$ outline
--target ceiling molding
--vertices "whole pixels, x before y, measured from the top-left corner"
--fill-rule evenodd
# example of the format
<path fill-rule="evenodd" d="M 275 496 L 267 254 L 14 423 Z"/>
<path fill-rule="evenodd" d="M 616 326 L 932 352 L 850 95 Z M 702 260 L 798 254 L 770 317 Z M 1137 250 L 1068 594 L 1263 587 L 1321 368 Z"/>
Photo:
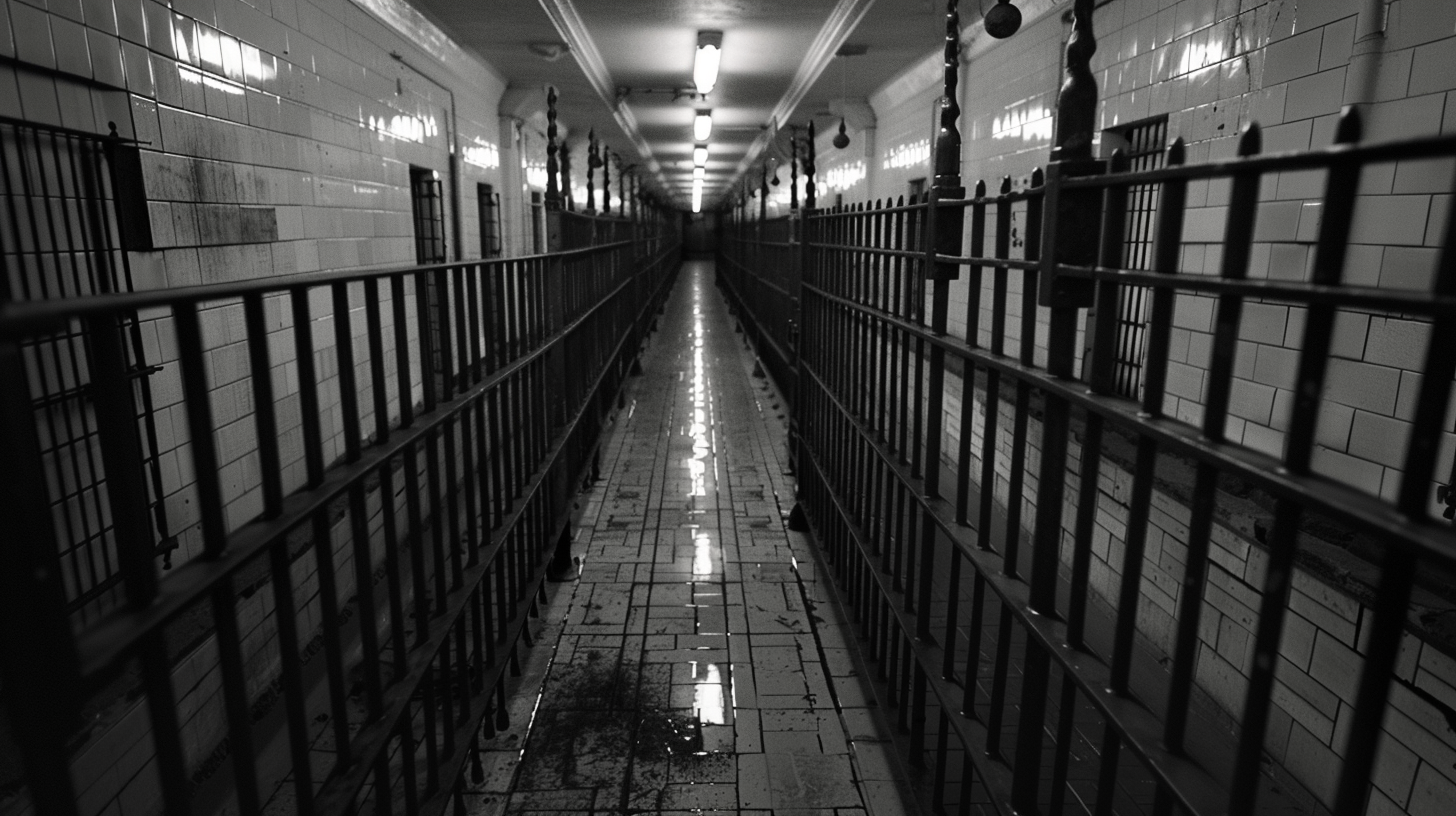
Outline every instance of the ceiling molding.
<path fill-rule="evenodd" d="M 539 0 L 541 6 L 561 37 L 565 41 L 592 88 L 610 111 L 618 125 L 645 161 L 648 169 L 656 178 L 660 189 L 670 194 L 671 189 L 663 176 L 662 167 L 641 132 L 635 117 L 624 101 L 618 99 L 615 83 L 586 25 L 570 0 Z"/>
<path fill-rule="evenodd" d="M 751 145 L 726 186 L 731 188 L 740 176 L 748 170 L 777 135 L 779 129 L 788 123 L 789 118 L 870 8 L 875 0 L 839 0 L 816 36 L 787 90 L 771 114 L 767 127 Z"/>

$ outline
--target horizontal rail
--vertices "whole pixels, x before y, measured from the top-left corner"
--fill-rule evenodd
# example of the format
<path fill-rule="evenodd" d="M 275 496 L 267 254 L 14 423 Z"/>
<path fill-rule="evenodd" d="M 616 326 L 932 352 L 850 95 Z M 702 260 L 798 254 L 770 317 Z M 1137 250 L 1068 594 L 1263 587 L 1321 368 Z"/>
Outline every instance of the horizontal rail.
<path fill-rule="evenodd" d="M 309 522 L 313 515 L 336 501 L 387 462 L 425 440 L 492 391 L 547 354 L 557 340 L 572 333 L 628 287 L 631 281 L 622 281 L 608 296 L 538 347 L 523 354 L 461 394 L 437 404 L 432 411 L 415 416 L 417 425 L 394 431 L 387 442 L 371 446 L 358 460 L 331 468 L 322 483 L 308 491 L 285 497 L 283 512 L 275 518 L 254 520 L 229 536 L 228 544 L 220 558 L 190 561 L 172 571 L 155 601 L 144 609 L 118 611 L 100 620 L 78 637 L 83 677 L 99 677 L 154 630 L 167 624 L 199 596 L 239 570 L 284 535 Z M 509 530 L 540 483 L 543 470 L 534 475 L 527 491 L 514 501 L 500 530 Z M 580 414 L 570 424 L 571 429 L 580 420 Z M 554 447 L 551 462 L 560 450 Z"/>
<path fill-rule="evenodd" d="M 1160 722 L 1141 702 L 1111 692 L 1109 668 L 1092 654 L 1069 647 L 1068 624 L 1054 616 L 1038 615 L 1019 620 L 1076 684 L 1078 689 L 1119 732 L 1127 736 L 1131 748 L 1167 783 L 1189 787 L 1194 793 L 1180 802 L 1194 816 L 1215 816 L 1216 811 L 1199 806 L 1200 801 L 1217 801 L 1218 782 L 1196 762 L 1163 747 Z M 1028 609 L 1030 592 L 1024 580 L 1003 574 L 997 553 L 978 548 L 961 532 L 947 501 L 927 497 L 922 504 L 934 514 L 938 530 L 975 569 L 1006 609 Z M 969 744 L 987 745 L 985 727 L 962 711 L 949 690 L 965 691 L 963 685 L 931 673 L 942 708 L 957 715 L 952 719 L 961 738 Z M 830 489 L 834 509 L 845 521 L 884 595 L 899 595 L 893 576 L 874 564 L 875 554 L 837 490 Z M 923 666 L 944 665 L 944 649 L 933 639 L 920 638 L 909 643 Z M 1011 768 L 1002 762 L 994 765 L 1000 772 L 983 776 L 983 782 L 997 791 L 997 804 L 1011 801 Z M 874 433 L 857 421 L 855 432 L 889 464 L 896 455 L 876 439 Z M 915 616 L 902 608 L 891 607 L 904 632 L 916 629 Z M 899 465 L 894 467 L 897 478 L 910 488 L 920 481 Z M 822 478 L 827 473 L 811 448 L 805 455 Z M 832 401 L 824 384 L 811 369 L 808 374 Z"/>
<path fill-rule="evenodd" d="M 1397 648 L 1406 632 L 1439 643 L 1443 636 L 1412 616 L 1414 589 L 1439 592 L 1456 572 L 1456 549 L 1439 504 L 1455 506 L 1447 478 L 1456 312 L 1456 215 L 1423 227 L 1431 284 L 1423 290 L 1345 283 L 1346 248 L 1365 211 L 1359 174 L 1369 165 L 1456 156 L 1456 135 L 1360 145 L 1359 114 L 1343 114 L 1333 146 L 1301 153 L 1261 154 L 1258 126 L 1245 131 L 1235 157 L 1186 165 L 1182 142 L 1127 158 L 1057 163 L 1016 192 L 1005 177 L 999 193 L 856 205 L 802 212 L 772 237 L 741 208 L 723 248 L 723 269 L 750 336 L 773 336 L 783 321 L 803 328 L 795 353 L 792 436 L 804 510 L 854 610 L 869 663 L 877 664 L 914 761 L 934 760 L 936 806 L 957 795 L 963 809 L 984 789 L 1002 811 L 1058 810 L 1070 794 L 1107 813 L 1128 784 L 1154 792 L 1153 812 L 1254 812 L 1256 795 L 1281 808 L 1283 797 L 1321 796 L 1338 816 L 1357 814 L 1368 788 L 1382 728 Z M 1326 744 L 1342 758 L 1338 794 L 1300 792 L 1309 774 L 1263 761 L 1283 622 L 1296 572 L 1319 581 L 1322 536 L 1338 547 L 1346 536 L 1374 554 L 1351 594 L 1359 608 L 1362 664 L 1349 734 Z M 1351 403 L 1334 374 L 1335 322 L 1347 310 L 1396 321 L 1419 345 L 1400 349 L 1400 406 L 1383 410 Z M 1402 443 L 1376 463 L 1378 490 L 1329 473 L 1314 432 L 1326 405 L 1337 403 L 1401 422 Z M 1319 228 L 1309 241 L 1266 239 L 1255 229 L 1266 203 L 1259 184 L 1273 173 L 1316 170 L 1324 182 Z M 1204 606 L 1217 609 L 1215 565 L 1253 595 L 1245 657 L 1229 657 L 1236 675 L 1208 689 Z M 1278 373 L 1258 378 L 1248 368 L 1246 303 L 1295 308 L 1277 339 L 1254 341 L 1280 349 Z M 1220 236 L 1186 242 L 1221 253 L 1184 253 L 1190 183 L 1215 180 L 1229 185 L 1219 202 Z M 1303 280 L 1263 278 L 1252 249 L 1281 242 L 1302 244 Z M 1229 740 L 1188 736 L 1198 699 L 1234 724 Z M 1266 385 L 1273 403 L 1260 421 L 1233 401 L 1242 381 Z M 1072 749 L 1088 726 L 1101 729 L 1101 745 Z M 938 168 L 947 195 L 960 195 L 959 179 Z M 947 767 L 950 750 L 965 750 L 966 771 Z M 1193 301 L 1201 327 L 1174 320 Z M 966 676 L 958 695 L 952 663 L 964 655 Z M 1247 552 L 1228 566 L 1213 545 Z"/>
<path fill-rule="evenodd" d="M 1133 400 L 1090 392 L 1081 381 L 1053 377 L 1040 368 L 1024 364 L 1014 357 L 994 354 L 949 335 L 940 335 L 906 320 L 865 306 L 806 283 L 804 290 L 833 303 L 889 324 L 909 337 L 941 349 L 985 369 L 998 371 L 1045 394 L 1053 395 L 1124 427 L 1133 427 L 1182 454 L 1216 466 L 1277 497 L 1303 501 L 1336 519 L 1355 525 L 1363 531 L 1378 535 L 1397 534 L 1396 545 L 1410 547 L 1415 554 L 1456 565 L 1456 548 L 1452 548 L 1451 529 L 1432 520 L 1414 520 L 1391 512 L 1387 502 L 1328 478 L 1313 474 L 1295 474 L 1284 468 L 1278 459 L 1233 443 L 1208 441 L 1198 428 L 1172 418 L 1147 416 Z"/>
<path fill-rule="evenodd" d="M 250 294 L 283 294 L 295 289 L 314 288 L 337 283 L 355 283 L 427 272 L 444 272 L 481 267 L 488 268 L 518 266 L 553 259 L 572 259 L 604 254 L 633 245 L 633 241 L 618 241 L 613 243 L 536 255 L 448 262 L 421 266 L 411 265 L 351 270 L 330 270 L 248 280 L 133 292 L 102 294 L 66 299 L 0 303 L 0 337 L 17 337 L 47 332 L 70 319 L 136 311 L 158 307 L 238 298 Z"/>
<path fill-rule="evenodd" d="M 178 489 L 199 505 L 201 547 L 165 577 L 151 575 L 152 561 L 125 560 L 146 536 L 118 523 L 127 598 L 49 646 L 15 686 L 56 687 L 56 710 L 79 706 L 87 695 L 106 694 L 133 656 L 140 660 L 163 802 L 172 812 L 190 812 L 229 785 L 244 816 L 256 815 L 278 783 L 279 761 L 255 754 L 251 662 L 272 637 L 281 656 L 272 682 L 283 715 L 299 812 L 335 815 L 354 810 L 371 777 L 370 797 L 404 796 L 406 811 L 426 813 L 448 798 L 498 687 L 540 589 L 550 550 L 571 513 L 571 495 L 590 463 L 602 420 L 670 283 L 678 244 L 662 224 L 621 220 L 600 231 L 584 217 L 548 212 L 548 222 L 568 243 L 633 233 L 631 238 L 528 257 L 308 273 L 258 280 L 0 306 L 0 351 L 16 371 L 28 339 L 70 324 L 83 327 L 98 378 L 98 412 L 106 413 L 134 388 L 109 370 L 122 361 L 108 332 L 114 317 L 172 318 L 177 361 L 142 388 L 165 388 L 179 378 L 187 422 L 177 452 L 198 476 Z M 214 629 L 202 633 L 216 648 L 222 691 L 209 705 L 225 710 L 226 730 L 184 747 L 177 699 L 167 639 L 199 601 L 211 602 Z M 24 717 L 16 738 L 30 755 L 47 759 L 29 772 L 29 790 L 41 814 L 75 814 L 64 729 Z M 208 739 L 228 743 L 232 769 L 218 769 L 196 802 L 187 782 Z M 31 598 L 39 615 L 56 587 L 49 573 L 25 571 L 5 578 L 5 591 Z M 323 779 L 308 720 L 318 713 L 331 723 L 336 768 Z M 19 546 L 42 560 L 56 556 L 38 515 L 23 515 Z M 133 429 L 113 421 L 100 439 L 108 468 L 124 460 Z M 256 486 L 223 484 L 219 464 L 239 461 L 253 455 Z M 29 412 L 6 403 L 5 435 L 33 436 Z M 254 602 L 246 614 L 235 592 L 243 584 L 272 588 L 272 604 Z M 241 382 L 253 399 L 224 401 L 215 417 L 213 389 Z M 244 503 L 234 521 L 229 503 L 253 489 L 261 495 L 261 512 Z M 23 464 L 42 485 L 44 463 L 21 445 Z M 302 435 L 280 458 L 280 414 L 287 406 L 285 433 Z M 112 511 L 123 515 L 138 493 L 111 494 Z M 279 400 L 273 381 L 292 373 L 298 384 Z M 299 644 L 321 636 L 320 667 Z M 279 321 L 265 311 L 276 297 L 285 299 Z M 368 711 L 350 710 L 349 695 Z"/>

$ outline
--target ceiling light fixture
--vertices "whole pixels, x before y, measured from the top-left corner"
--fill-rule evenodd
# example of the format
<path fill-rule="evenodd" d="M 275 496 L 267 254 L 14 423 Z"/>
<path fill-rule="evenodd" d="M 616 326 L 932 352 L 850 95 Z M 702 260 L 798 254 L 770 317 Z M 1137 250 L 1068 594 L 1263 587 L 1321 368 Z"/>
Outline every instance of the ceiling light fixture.
<path fill-rule="evenodd" d="M 695 115 L 693 129 L 693 136 L 696 142 L 703 142 L 707 141 L 711 134 L 713 122 L 712 121 L 711 111 L 707 109 L 698 109 Z"/>
<path fill-rule="evenodd" d="M 694 181 L 700 181 L 705 180 L 705 176 L 706 172 L 704 167 L 695 167 L 693 171 L 693 177 Z"/>
<path fill-rule="evenodd" d="M 704 184 L 703 180 L 694 180 L 692 190 L 692 210 L 695 214 L 701 212 Z"/>
<path fill-rule="evenodd" d="M 693 80 L 699 94 L 705 95 L 711 92 L 717 82 L 722 44 L 722 31 L 705 30 L 698 33 L 693 73 Z"/>
<path fill-rule="evenodd" d="M 693 161 L 695 167 L 705 167 L 708 155 L 708 148 L 704 145 L 696 145 L 693 150 Z"/>

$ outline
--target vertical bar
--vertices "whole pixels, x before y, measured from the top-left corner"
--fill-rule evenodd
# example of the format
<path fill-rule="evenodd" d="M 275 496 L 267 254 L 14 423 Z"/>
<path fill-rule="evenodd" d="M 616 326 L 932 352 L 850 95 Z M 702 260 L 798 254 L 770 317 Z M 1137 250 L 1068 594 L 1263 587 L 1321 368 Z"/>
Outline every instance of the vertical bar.
<path fill-rule="evenodd" d="M 434 358 L 437 362 L 436 379 L 440 389 L 439 397 L 441 401 L 449 401 L 456 393 L 457 373 L 453 368 L 454 360 L 450 328 L 451 322 L 451 313 L 450 274 L 447 268 L 438 268 L 427 271 L 436 300 L 434 317 L 439 331 L 433 335 L 439 347 Z"/>
<path fill-rule="evenodd" d="M 393 317 L 395 362 L 397 378 L 396 388 L 399 400 L 400 420 L 400 428 L 404 429 L 413 424 L 413 403 L 412 380 L 409 352 L 412 345 L 409 336 L 406 303 L 405 277 L 401 274 L 390 275 L 391 301 Z M 422 371 L 427 370 L 422 363 Z M 417 290 L 416 297 L 421 294 Z"/>
<path fill-rule="evenodd" d="M 1206 573 L 1215 502 L 1218 471 L 1212 464 L 1199 462 L 1191 501 L 1188 552 L 1180 594 L 1178 628 L 1173 657 L 1164 740 L 1170 750 L 1181 751 L 1183 746 L 1197 651 L 1199 622 L 1203 604 L 1203 584 Z M 1242 299 L 1233 295 L 1221 295 L 1217 305 L 1204 413 L 1203 434 L 1211 440 L 1223 440 L 1230 394 Z M 1247 276 L 1260 178 L 1257 173 L 1238 173 L 1233 176 L 1225 231 L 1221 276 L 1228 280 L 1241 280 Z M 1259 126 L 1251 124 L 1240 137 L 1239 157 L 1256 155 L 1260 149 Z"/>
<path fill-rule="evenodd" d="M 431 329 L 430 300 L 432 296 L 438 296 L 434 292 L 429 271 L 422 270 L 414 273 L 416 306 L 416 326 L 423 392 L 423 412 L 428 413 L 434 410 L 438 396 L 438 383 L 442 373 L 437 364 L 435 344 L 435 332 Z"/>
<path fill-rule="evenodd" d="M 1286 465 L 1296 474 L 1307 474 L 1313 449 L 1316 420 L 1326 372 L 1335 316 L 1334 306 L 1322 303 L 1311 303 L 1307 310 L 1285 456 Z M 1347 242 L 1359 181 L 1361 165 L 1351 160 L 1335 160 L 1329 170 L 1310 284 L 1331 286 L 1340 284 L 1348 247 Z M 1359 142 L 1362 129 L 1361 118 L 1356 107 L 1346 106 L 1338 120 L 1335 137 L 1336 145 Z"/>
<path fill-rule="evenodd" d="M 347 282 L 338 282 L 331 286 L 336 361 L 338 370 L 340 403 L 346 463 L 357 462 L 361 454 L 361 436 L 357 381 L 354 363 L 353 343 Z"/>
<path fill-rule="evenodd" d="M 75 714 L 79 661 L 67 616 L 61 565 L 46 486 L 40 441 L 34 431 L 34 417 L 25 364 L 19 343 L 0 338 L 0 383 L 0 415 L 9 431 L 0 435 L 0 492 L 8 500 L 0 503 L 0 528 L 9 531 L 7 546 L 0 546 L 0 613 L 5 621 L 27 621 L 27 626 L 0 625 L 3 655 L 28 655 L 30 660 L 0 660 L 6 691 L 5 704 L 25 768 L 28 790 L 38 812 L 52 816 L 73 816 L 78 813 L 66 735 L 54 725 Z M 175 789 L 167 791 L 169 806 L 176 804 Z M 8 164 L 0 154 L 0 166 Z"/>
<path fill-rule="evenodd" d="M 1361 677 L 1336 800 L 1335 816 L 1351 816 L 1366 798 L 1381 737 L 1380 729 L 1387 703 L 1390 683 L 1403 635 L 1417 563 L 1414 554 L 1393 543 L 1387 544 L 1369 644 Z M 1426 351 L 1421 384 L 1397 500 L 1398 511 L 1410 518 L 1423 519 L 1428 515 L 1429 489 L 1435 475 L 1436 459 L 1450 396 L 1450 382 L 1456 374 L 1456 356 L 1450 352 L 1456 345 L 1456 319 L 1446 310 L 1434 318 Z M 1449 298 L 1456 293 L 1456 213 L 1448 214 L 1432 294 Z"/>
<path fill-rule="evenodd" d="M 137 413 L 123 343 L 122 328 L 116 315 L 103 314 L 87 319 L 85 331 L 91 351 L 90 375 L 100 451 L 105 473 L 109 476 L 105 491 L 109 500 L 115 542 L 129 605 L 135 609 L 145 608 L 154 598 L 158 588 L 155 567 L 155 546 L 147 510 L 148 501 L 144 483 L 128 476 L 144 460 L 137 425 Z"/>
<path fill-rule="evenodd" d="M 197 487 L 205 556 L 216 558 L 226 548 L 226 529 L 223 510 L 220 477 L 209 392 L 207 388 L 203 345 L 196 303 L 183 301 L 174 305 L 174 321 L 179 349 L 179 360 Z"/>
<path fill-rule="evenodd" d="M 385 380 L 385 357 L 379 282 L 378 277 L 371 277 L 365 280 L 364 301 L 372 402 L 374 417 L 374 440 L 377 445 L 387 442 L 390 433 L 389 426 L 388 399 Z"/>

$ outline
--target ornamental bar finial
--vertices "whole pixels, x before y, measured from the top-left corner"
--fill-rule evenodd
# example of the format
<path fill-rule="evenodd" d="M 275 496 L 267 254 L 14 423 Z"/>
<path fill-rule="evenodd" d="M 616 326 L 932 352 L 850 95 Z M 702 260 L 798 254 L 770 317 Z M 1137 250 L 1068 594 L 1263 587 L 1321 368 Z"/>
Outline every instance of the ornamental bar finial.
<path fill-rule="evenodd" d="M 815 169 L 816 151 L 816 127 L 814 122 L 811 118 L 808 125 L 808 134 L 806 142 L 805 174 L 806 180 L 806 188 L 805 205 L 807 209 L 814 209 L 816 205 Z"/>
<path fill-rule="evenodd" d="M 1064 79 L 1058 98 L 1053 152 L 1050 158 L 1054 161 L 1070 161 L 1091 159 L 1098 90 L 1096 79 L 1089 64 L 1098 47 L 1093 30 L 1093 0 L 1075 0 L 1073 11 L 1073 29 L 1066 45 Z"/>
<path fill-rule="evenodd" d="M 546 209 L 561 209 L 561 198 L 558 177 L 559 166 L 557 156 L 558 151 L 557 138 L 558 134 L 557 121 L 557 93 L 554 86 L 549 86 L 547 97 L 547 161 L 546 165 L 547 179 L 545 198 Z"/>
<path fill-rule="evenodd" d="M 960 21 L 958 9 L 958 0 L 947 0 L 944 57 L 943 94 L 941 105 L 940 124 L 935 151 L 936 159 L 934 186 L 943 189 L 961 188 L 960 170 L 962 139 L 957 124 L 961 111 L 958 101 L 960 38 Z"/>
<path fill-rule="evenodd" d="M 790 126 L 791 181 L 790 190 L 790 210 L 797 210 L 799 206 L 798 191 L 798 147 L 797 126 Z"/>
<path fill-rule="evenodd" d="M 610 148 L 603 144 L 602 149 L 603 177 L 603 205 L 602 212 L 607 215 L 611 215 L 611 197 L 610 193 L 611 185 L 611 155 Z"/>
<path fill-rule="evenodd" d="M 760 191 L 759 215 L 760 221 L 766 220 L 767 212 L 767 201 L 769 194 L 769 173 L 767 160 L 762 167 L 762 173 Z"/>
<path fill-rule="evenodd" d="M 574 211 L 576 204 L 574 200 L 573 187 L 571 176 L 571 152 L 569 142 L 563 141 L 559 150 L 561 171 L 561 191 L 565 210 Z"/>
<path fill-rule="evenodd" d="M 600 164 L 597 143 L 593 128 L 589 130 L 588 143 L 587 174 L 586 186 L 587 190 L 587 211 L 592 213 L 596 211 L 594 174 L 596 169 Z"/>

